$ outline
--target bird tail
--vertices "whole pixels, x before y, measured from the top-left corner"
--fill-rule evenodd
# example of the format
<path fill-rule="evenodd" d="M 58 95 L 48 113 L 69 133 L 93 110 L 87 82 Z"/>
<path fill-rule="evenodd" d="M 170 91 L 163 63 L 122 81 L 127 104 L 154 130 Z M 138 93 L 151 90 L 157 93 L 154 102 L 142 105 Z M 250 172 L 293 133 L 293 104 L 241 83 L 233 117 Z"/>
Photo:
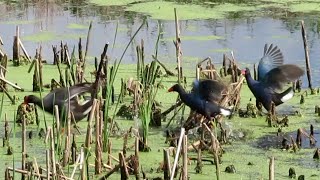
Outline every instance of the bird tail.
<path fill-rule="evenodd" d="M 285 103 L 284 102 L 289 100 L 290 99 L 294 96 L 294 92 L 292 87 L 289 88 L 285 91 L 279 94 L 281 102 L 281 103 Z"/>
<path fill-rule="evenodd" d="M 224 116 L 229 116 L 233 113 L 232 112 L 230 109 L 222 108 L 221 106 L 220 110 L 220 114 L 222 114 Z"/>

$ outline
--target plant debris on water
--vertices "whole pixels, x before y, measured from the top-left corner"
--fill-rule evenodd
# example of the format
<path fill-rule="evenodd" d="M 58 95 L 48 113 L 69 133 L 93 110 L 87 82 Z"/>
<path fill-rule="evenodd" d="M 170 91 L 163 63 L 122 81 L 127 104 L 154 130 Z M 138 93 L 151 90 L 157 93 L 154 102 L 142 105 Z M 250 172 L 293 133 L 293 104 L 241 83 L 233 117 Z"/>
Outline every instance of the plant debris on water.
<path fill-rule="evenodd" d="M 99 48 L 91 38 L 97 35 L 88 30 L 88 34 L 61 34 L 48 30 L 32 35 L 25 36 L 21 33 L 21 45 L 26 41 L 33 43 L 70 38 L 79 39 L 79 44 L 61 44 L 52 46 L 54 63 L 44 63 L 41 54 L 42 49 L 51 47 L 43 46 L 29 52 L 30 59 L 21 51 L 18 58 L 10 61 L 4 55 L 0 55 L 0 62 L 8 71 L 0 68 L 1 78 L 11 82 L 6 84 L 1 80 L 0 89 L 4 90 L 0 113 L 1 121 L 0 135 L 3 141 L 0 151 L 0 167 L 7 178 L 19 179 L 22 174 L 36 177 L 41 166 L 43 178 L 50 175 L 62 180 L 67 177 L 89 179 L 135 179 L 169 179 L 168 163 L 172 169 L 175 157 L 179 157 L 178 148 L 182 151 L 179 164 L 175 170 L 178 178 L 181 172 L 183 179 L 212 179 L 216 177 L 223 179 L 267 179 L 269 175 L 269 161 L 272 156 L 275 160 L 275 179 L 302 178 L 319 179 L 319 153 L 320 131 L 318 106 L 320 93 L 315 90 L 305 89 L 296 91 L 295 95 L 289 102 L 277 107 L 271 118 L 266 111 L 256 110 L 254 97 L 239 71 L 245 64 L 233 54 L 231 58 L 222 54 L 232 50 L 232 45 L 226 49 L 210 47 L 215 52 L 221 53 L 220 57 L 216 59 L 207 58 L 196 64 L 202 57 L 189 56 L 182 54 L 184 42 L 197 41 L 205 42 L 219 40 L 221 44 L 226 42 L 227 32 L 224 36 L 212 35 L 187 35 L 179 37 L 159 38 L 166 33 L 160 30 L 161 22 L 158 26 L 158 39 L 154 42 L 148 42 L 154 50 L 152 55 L 145 55 L 147 41 L 139 30 L 148 24 L 144 21 L 141 26 L 132 28 L 124 27 L 116 29 L 113 36 L 115 43 L 112 47 L 122 47 L 122 54 L 110 49 L 111 43 Z M 89 0 L 88 2 L 102 6 L 125 6 L 126 11 L 133 11 L 150 15 L 154 19 L 174 20 L 173 7 L 177 8 L 179 19 L 223 19 L 232 13 L 244 12 L 249 13 L 262 10 L 268 6 L 286 5 L 285 9 L 291 12 L 319 11 L 316 0 L 301 2 L 297 0 L 265 0 L 240 3 L 230 0 L 225 3 L 196 1 L 191 5 L 184 2 L 160 1 L 137 1 L 131 0 L 115 1 Z M 69 86 L 81 81 L 95 82 L 99 90 L 90 96 L 77 99 L 81 103 L 92 97 L 97 97 L 93 104 L 91 115 L 87 119 L 74 123 L 70 113 L 70 126 L 59 127 L 58 114 L 45 112 L 39 108 L 23 103 L 25 95 L 35 94 L 43 97 L 53 89 L 59 87 Z M 177 94 L 166 92 L 173 84 L 180 83 L 187 91 L 191 91 L 191 85 L 197 75 L 201 79 L 217 79 L 223 81 L 229 85 L 220 103 L 225 107 L 233 110 L 232 116 L 228 118 L 215 117 L 211 121 L 193 112 L 178 99 Z M 158 51 L 158 43 L 166 43 L 170 40 L 175 42 L 176 55 L 181 55 L 182 76 L 178 83 L 176 64 L 173 60 L 168 63 L 162 63 L 163 56 Z M 134 64 L 123 64 L 122 60 L 128 48 L 132 48 L 136 53 L 133 58 Z M 117 43 L 117 33 L 121 31 L 130 31 L 130 41 L 126 43 Z M 84 24 L 70 23 L 65 27 L 80 31 L 89 29 Z M 87 55 L 87 46 L 101 49 L 101 54 Z M 285 39 L 287 35 L 273 35 L 273 39 Z M 33 22 L 18 21 L 12 24 L 26 25 Z M 40 119 L 40 124 L 32 123 L 36 118 Z M 195 32 L 200 27 L 190 26 Z M 88 37 L 88 44 L 83 46 L 85 39 Z M 94 63 L 85 60 L 96 58 Z M 21 86 L 23 90 L 12 87 Z M 37 92 L 32 91 L 38 85 Z M 13 171 L 10 167 L 15 169 L 24 171 Z M 187 131 L 183 134 L 182 126 Z M 11 52 L 4 52 L 10 56 Z M 45 173 L 49 169 L 52 173 Z M 183 140 L 185 134 L 187 141 Z"/>

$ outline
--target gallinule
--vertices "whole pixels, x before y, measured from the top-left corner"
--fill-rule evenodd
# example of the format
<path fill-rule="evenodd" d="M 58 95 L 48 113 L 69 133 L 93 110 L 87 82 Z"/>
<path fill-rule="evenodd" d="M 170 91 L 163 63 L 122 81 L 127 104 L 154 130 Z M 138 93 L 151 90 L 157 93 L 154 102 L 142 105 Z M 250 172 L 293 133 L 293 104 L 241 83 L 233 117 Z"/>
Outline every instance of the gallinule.
<path fill-rule="evenodd" d="M 173 91 L 178 92 L 180 97 L 181 101 L 191 108 L 191 110 L 196 111 L 196 112 L 201 114 L 208 118 L 213 117 L 214 117 L 219 114 L 226 116 L 232 115 L 230 110 L 220 106 L 216 103 L 221 99 L 221 94 L 222 90 L 226 88 L 223 84 L 217 81 L 211 80 L 203 80 L 201 81 L 195 81 L 192 91 L 192 92 L 189 93 L 185 91 L 181 85 L 177 84 L 176 84 L 169 89 L 168 92 L 172 92 Z"/>
<path fill-rule="evenodd" d="M 296 80 L 304 74 L 304 70 L 296 65 L 292 64 L 283 64 L 283 56 L 280 50 L 277 46 L 273 46 L 272 44 L 269 46 L 266 44 L 264 48 L 264 54 L 259 62 L 258 69 L 258 80 L 254 80 L 251 76 L 249 69 L 247 68 L 242 71 L 242 74 L 244 74 L 249 88 L 254 95 L 258 104 L 260 101 L 267 111 L 270 111 L 272 102 L 277 106 L 292 98 L 294 94 L 292 87 L 290 87 L 284 91 L 279 93 L 282 89 L 285 84 Z"/>
<path fill-rule="evenodd" d="M 64 119 L 65 116 L 68 111 L 68 103 L 70 99 L 70 112 L 73 112 L 75 120 L 79 121 L 88 115 L 91 110 L 93 102 L 93 101 L 92 97 L 82 102 L 79 102 L 78 97 L 78 95 L 81 95 L 85 93 L 93 93 L 94 89 L 94 87 L 92 83 L 81 83 L 70 87 L 60 88 L 55 89 L 48 94 L 42 99 L 38 97 L 33 95 L 25 96 L 24 99 L 24 103 L 33 103 L 44 109 L 47 112 L 53 114 L 54 112 L 54 106 L 56 105 L 58 106 L 60 118 Z M 70 92 L 70 97 L 69 95 Z"/>

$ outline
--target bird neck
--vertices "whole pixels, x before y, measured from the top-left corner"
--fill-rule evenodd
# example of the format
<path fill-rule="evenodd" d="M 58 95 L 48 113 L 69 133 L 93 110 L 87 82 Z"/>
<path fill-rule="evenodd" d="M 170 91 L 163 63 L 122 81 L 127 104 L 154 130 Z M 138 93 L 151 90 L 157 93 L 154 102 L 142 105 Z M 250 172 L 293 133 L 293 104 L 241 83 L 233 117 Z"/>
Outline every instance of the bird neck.
<path fill-rule="evenodd" d="M 43 108 L 43 104 L 41 99 L 40 98 L 36 96 L 32 96 L 32 98 L 30 102 L 35 104 L 39 106 L 41 108 Z"/>
<path fill-rule="evenodd" d="M 254 84 L 258 82 L 257 81 L 253 79 L 250 73 L 249 73 L 245 75 L 246 80 L 249 86 L 249 87 Z"/>

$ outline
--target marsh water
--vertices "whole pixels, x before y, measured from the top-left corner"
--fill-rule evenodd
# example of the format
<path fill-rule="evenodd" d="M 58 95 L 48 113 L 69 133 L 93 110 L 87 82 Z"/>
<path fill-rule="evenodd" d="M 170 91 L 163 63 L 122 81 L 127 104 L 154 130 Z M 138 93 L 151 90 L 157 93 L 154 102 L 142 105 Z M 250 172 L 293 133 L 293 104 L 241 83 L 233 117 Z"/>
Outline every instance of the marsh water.
<path fill-rule="evenodd" d="M 247 4 L 252 1 L 236 4 L 221 4 L 226 6 L 221 8 L 226 9 L 221 13 L 224 17 L 214 14 L 220 3 L 212 2 L 203 3 L 196 1 L 187 4 L 197 6 L 192 13 L 192 6 L 190 10 L 191 16 L 185 15 L 186 3 L 181 1 L 168 8 L 169 4 L 163 3 L 167 7 L 162 7 L 162 1 L 147 2 L 152 10 L 153 3 L 159 9 L 167 9 L 159 15 L 144 12 L 144 1 L 99 1 L 95 0 L 87 1 L 82 0 L 74 1 L 59 1 L 0 1 L 0 35 L 4 42 L 2 49 L 12 57 L 12 46 L 17 24 L 19 28 L 22 41 L 30 56 L 34 56 L 37 47 L 42 46 L 42 55 L 48 62 L 52 62 L 53 57 L 52 46 L 59 46 L 60 42 L 67 43 L 70 49 L 77 46 L 80 37 L 85 48 L 86 37 L 90 21 L 93 22 L 88 54 L 89 59 L 93 60 L 94 56 L 100 56 L 105 43 L 109 43 L 114 48 L 109 48 L 109 55 L 114 59 L 119 58 L 133 34 L 146 18 L 147 23 L 132 43 L 124 58 L 123 63 L 135 63 L 135 46 L 143 39 L 145 43 L 147 60 L 150 60 L 155 48 L 158 32 L 160 31 L 159 59 L 164 62 L 175 62 L 175 48 L 173 42 L 175 35 L 175 28 L 173 7 L 177 6 L 177 12 L 180 18 L 183 59 L 186 66 L 193 66 L 197 62 L 207 57 L 213 58 L 217 63 L 221 63 L 223 53 L 229 54 L 233 51 L 236 59 L 243 66 L 255 64 L 262 55 L 265 43 L 273 43 L 282 49 L 286 63 L 294 63 L 305 66 L 305 59 L 301 30 L 300 21 L 304 20 L 306 25 L 308 42 L 313 76 L 319 73 L 320 59 L 319 23 L 316 14 L 316 9 L 309 13 L 304 10 L 290 12 L 290 8 L 295 1 L 291 0 L 281 1 L 269 7 L 259 8 L 262 4 L 270 4 L 276 1 L 263 2 L 258 5 Z M 313 78 L 314 83 L 319 84 L 319 78 Z M 142 11 L 135 7 L 140 4 Z M 308 6 L 315 6 L 316 2 Z M 205 8 L 205 11 L 197 8 Z"/>

